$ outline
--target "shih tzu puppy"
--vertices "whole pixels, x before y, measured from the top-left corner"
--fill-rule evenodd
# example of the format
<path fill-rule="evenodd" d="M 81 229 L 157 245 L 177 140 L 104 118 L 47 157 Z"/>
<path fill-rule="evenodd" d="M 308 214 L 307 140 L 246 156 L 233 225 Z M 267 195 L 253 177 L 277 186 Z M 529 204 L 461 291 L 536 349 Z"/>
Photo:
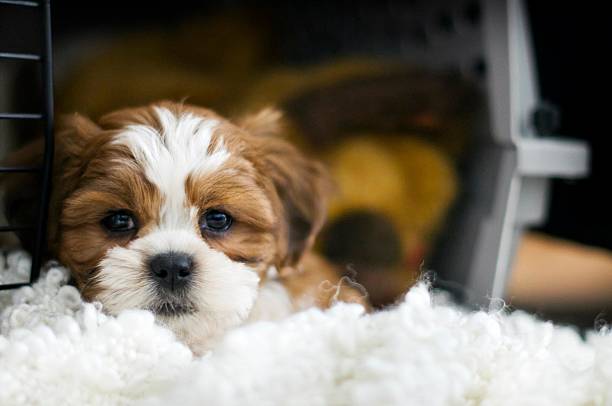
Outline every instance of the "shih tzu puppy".
<path fill-rule="evenodd" d="M 233 123 L 207 109 L 171 102 L 161 102 L 152 105 L 113 112 L 104 116 L 96 123 L 80 115 L 67 116 L 58 131 L 53 194 L 51 203 L 50 246 L 52 254 L 71 270 L 75 282 L 85 299 L 102 303 L 104 310 L 111 314 L 130 308 L 148 309 L 197 353 L 207 350 L 225 331 L 248 320 L 278 318 L 308 306 L 325 307 L 335 300 L 364 302 L 361 293 L 349 286 L 343 286 L 333 269 L 322 259 L 310 252 L 314 239 L 324 222 L 330 182 L 322 165 L 307 158 L 280 137 L 280 113 L 270 108 Z"/>

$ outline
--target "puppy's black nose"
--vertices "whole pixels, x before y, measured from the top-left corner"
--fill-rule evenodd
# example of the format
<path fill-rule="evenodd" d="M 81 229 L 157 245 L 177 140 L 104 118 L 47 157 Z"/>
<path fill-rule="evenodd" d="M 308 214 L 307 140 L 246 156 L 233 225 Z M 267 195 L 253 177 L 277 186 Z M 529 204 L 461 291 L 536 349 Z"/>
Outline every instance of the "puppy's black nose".
<path fill-rule="evenodd" d="M 190 279 L 192 274 L 193 264 L 193 260 L 191 256 L 187 254 L 178 252 L 169 252 L 156 255 L 149 260 L 149 267 L 153 278 L 165 289 L 176 291 L 185 287 Z"/>

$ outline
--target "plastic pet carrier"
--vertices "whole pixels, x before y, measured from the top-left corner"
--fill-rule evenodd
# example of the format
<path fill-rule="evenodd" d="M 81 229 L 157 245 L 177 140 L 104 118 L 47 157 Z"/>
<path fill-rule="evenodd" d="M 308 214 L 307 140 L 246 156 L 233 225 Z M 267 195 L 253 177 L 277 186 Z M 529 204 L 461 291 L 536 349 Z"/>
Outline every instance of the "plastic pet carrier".
<path fill-rule="evenodd" d="M 473 66 L 474 60 L 482 60 L 487 70 L 482 85 L 486 88 L 489 124 L 476 149 L 464 187 L 463 199 L 459 203 L 459 215 L 452 218 L 430 266 L 447 280 L 458 283 L 465 300 L 474 304 L 487 305 L 490 298 L 504 298 L 505 288 L 519 238 L 526 227 L 541 223 L 546 217 L 551 178 L 578 178 L 588 174 L 588 148 L 584 142 L 554 137 L 555 111 L 540 99 L 528 20 L 523 2 L 519 0 L 481 1 L 482 13 L 480 23 L 467 32 L 457 30 L 457 37 L 446 37 L 432 53 L 436 56 L 435 63 L 456 63 L 465 67 Z M 467 6 L 462 2 L 448 3 L 450 15 L 454 15 Z M 443 5 L 431 3 L 433 14 Z"/>

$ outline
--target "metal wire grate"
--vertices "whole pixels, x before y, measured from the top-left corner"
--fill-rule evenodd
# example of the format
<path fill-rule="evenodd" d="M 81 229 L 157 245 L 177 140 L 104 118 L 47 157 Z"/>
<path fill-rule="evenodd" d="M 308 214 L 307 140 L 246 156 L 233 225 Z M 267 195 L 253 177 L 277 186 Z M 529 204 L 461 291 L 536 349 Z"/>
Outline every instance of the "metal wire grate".
<path fill-rule="evenodd" d="M 52 162 L 54 151 L 53 124 L 53 94 L 50 1 L 46 0 L 38 2 L 32 1 L 0 0 L 0 9 L 4 7 L 27 7 L 39 9 L 39 13 L 41 32 L 41 50 L 40 54 L 5 52 L 0 51 L 0 63 L 4 60 L 18 60 L 41 64 L 42 86 L 43 99 L 40 107 L 41 111 L 33 113 L 7 112 L 0 112 L 0 120 L 39 120 L 43 121 L 44 137 L 44 149 L 43 160 L 40 166 L 16 167 L 0 167 L 0 173 L 12 174 L 17 173 L 36 173 L 40 175 L 41 185 L 39 200 L 40 204 L 35 224 L 22 226 L 0 226 L 0 232 L 13 232 L 27 229 L 36 231 L 29 282 L 0 285 L 0 290 L 11 289 L 30 284 L 38 278 L 46 241 L 47 218 L 51 185 Z"/>

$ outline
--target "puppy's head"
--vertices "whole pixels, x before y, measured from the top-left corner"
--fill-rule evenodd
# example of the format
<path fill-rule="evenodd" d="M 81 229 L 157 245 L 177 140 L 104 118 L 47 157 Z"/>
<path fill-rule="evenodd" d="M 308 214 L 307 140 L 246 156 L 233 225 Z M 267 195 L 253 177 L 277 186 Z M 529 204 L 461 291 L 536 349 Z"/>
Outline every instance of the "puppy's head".
<path fill-rule="evenodd" d="M 59 224 L 55 238 L 57 255 L 72 271 L 77 284 L 87 299 L 100 301 L 108 312 L 114 313 L 127 308 L 149 309 L 188 343 L 209 339 L 246 319 L 257 296 L 258 282 L 272 266 L 279 270 L 296 266 L 302 255 L 311 245 L 324 220 L 328 180 L 322 166 L 305 158 L 293 147 L 277 137 L 279 113 L 269 109 L 234 124 L 208 110 L 180 104 L 160 103 L 142 108 L 123 110 L 106 115 L 97 124 L 77 115 L 68 118 L 58 135 L 59 149 L 56 198 L 59 203 Z"/>

